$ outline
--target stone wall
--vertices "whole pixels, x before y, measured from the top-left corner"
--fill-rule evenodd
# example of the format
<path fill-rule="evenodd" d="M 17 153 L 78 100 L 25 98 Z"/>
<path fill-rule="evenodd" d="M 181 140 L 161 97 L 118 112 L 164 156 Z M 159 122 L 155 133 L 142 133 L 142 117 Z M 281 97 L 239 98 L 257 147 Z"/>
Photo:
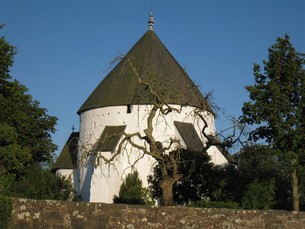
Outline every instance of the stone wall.
<path fill-rule="evenodd" d="M 159 229 L 164 228 L 222 228 L 231 229 L 262 228 L 275 229 L 281 228 L 294 229 L 305 229 L 305 212 L 271 211 L 265 211 L 221 209 L 211 209 L 180 207 L 162 207 L 108 204 L 94 203 L 71 202 L 13 199 L 12 229 L 36 228 L 53 229 L 58 228 L 89 229 L 118 228 L 122 229 L 151 228 Z"/>

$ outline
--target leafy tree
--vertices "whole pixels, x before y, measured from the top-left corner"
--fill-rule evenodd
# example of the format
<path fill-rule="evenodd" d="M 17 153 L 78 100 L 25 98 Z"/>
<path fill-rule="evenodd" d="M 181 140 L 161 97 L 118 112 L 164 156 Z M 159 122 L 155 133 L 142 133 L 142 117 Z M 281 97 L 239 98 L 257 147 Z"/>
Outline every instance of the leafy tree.
<path fill-rule="evenodd" d="M 229 185 L 229 178 L 224 168 L 220 166 L 215 166 L 211 161 L 211 157 L 206 153 L 198 152 L 188 149 L 178 149 L 170 153 L 173 154 L 179 154 L 180 162 L 178 169 L 179 174 L 182 174 L 182 179 L 174 185 L 173 191 L 175 203 L 179 204 L 186 203 L 190 201 L 210 200 L 213 201 L 230 201 L 232 198 L 232 193 L 227 188 Z M 149 176 L 148 180 L 150 184 L 150 190 L 154 198 L 161 198 L 162 202 L 162 190 L 160 187 L 162 179 L 162 172 L 159 164 L 155 166 L 153 175 Z"/>
<path fill-rule="evenodd" d="M 15 179 L 11 182 L 9 184 L 3 192 L 3 194 L 16 197 L 36 199 L 44 199 L 67 200 L 71 200 L 74 195 L 74 190 L 70 182 L 64 178 L 59 176 L 54 175 L 49 169 L 44 169 L 39 165 L 32 165 L 30 169 L 25 169 L 20 179 Z"/>
<path fill-rule="evenodd" d="M 234 187 L 232 184 L 234 195 L 234 201 L 241 203 L 247 202 L 247 208 L 266 208 L 289 209 L 287 205 L 287 200 L 289 197 L 289 182 L 290 180 L 285 167 L 281 164 L 272 148 L 262 145 L 249 145 L 233 156 L 238 164 L 235 179 L 239 181 Z M 259 189 L 268 185 L 272 185 L 267 190 L 271 191 L 257 195 L 261 189 Z M 257 197 L 255 205 L 249 205 L 250 199 L 256 198 Z M 272 197 L 268 203 L 266 200 L 268 195 Z M 263 206 L 265 207 L 258 207 Z"/>
<path fill-rule="evenodd" d="M 295 211 L 299 211 L 299 182 L 298 178 L 300 171 L 304 167 L 305 159 L 305 121 L 304 117 L 305 109 L 305 86 L 304 55 L 296 52 L 290 41 L 290 37 L 286 34 L 284 38 L 278 38 L 276 43 L 269 48 L 269 52 L 268 61 L 263 61 L 264 67 L 264 72 L 262 73 L 260 65 L 255 64 L 254 69 L 255 85 L 245 87 L 249 92 L 250 101 L 243 104 L 243 120 L 256 128 L 250 133 L 250 139 L 256 141 L 263 138 L 276 152 L 281 161 L 289 167 L 291 176 L 292 185 L 293 207 Z"/>
<path fill-rule="evenodd" d="M 13 210 L 12 201 L 10 197 L 4 196 L 0 194 L 0 228 L 7 229 L 5 228 L 10 228 L 10 223 L 12 211 Z"/>
<path fill-rule="evenodd" d="M 0 116 L 0 156 L 1 166 L 11 172 L 16 172 L 24 166 L 28 166 L 33 163 L 41 163 L 48 164 L 52 162 L 53 158 L 53 153 L 56 147 L 52 142 L 51 135 L 55 130 L 55 126 L 57 118 L 53 116 L 49 116 L 46 109 L 39 106 L 39 102 L 32 99 L 31 95 L 28 94 L 28 89 L 16 80 L 12 80 L 9 69 L 13 64 L 13 57 L 16 52 L 14 47 L 12 46 L 2 37 L 0 40 L 0 108 L 1 111 Z"/>
<path fill-rule="evenodd" d="M 300 197 L 300 210 L 305 211 L 305 168 L 302 168 L 304 169 L 300 171 L 299 179 L 300 179 L 299 187 Z"/>
<path fill-rule="evenodd" d="M 242 207 L 246 209 L 271 209 L 272 207 L 275 203 L 275 186 L 274 181 L 272 182 L 260 182 L 256 179 L 255 181 L 249 184 L 243 196 L 242 201 Z"/>
<path fill-rule="evenodd" d="M 142 182 L 139 178 L 138 173 L 136 170 L 135 172 L 128 174 L 120 187 L 119 196 L 115 195 L 113 199 L 114 203 L 136 204 L 145 204 L 149 202 L 147 197 L 147 193 L 145 189 L 142 186 Z"/>
<path fill-rule="evenodd" d="M 16 52 L 15 47 L 11 46 L 2 36 L 0 39 L 0 135 L 0 194 L 18 197 L 45 199 L 67 199 L 70 197 L 72 190 L 69 182 L 51 173 L 48 167 L 53 162 L 53 155 L 57 145 L 52 143 L 51 134 L 55 132 L 56 117 L 47 115 L 47 109 L 39 107 L 39 101 L 33 100 L 26 87 L 10 76 L 10 69 L 13 65 Z"/>
<path fill-rule="evenodd" d="M 192 150 L 184 149 L 179 149 L 180 153 L 181 161 L 182 162 L 179 166 L 178 170 L 180 174 L 183 174 L 183 179 L 182 179 L 174 185 L 174 199 L 176 203 L 183 203 L 183 202 L 199 200 L 209 196 L 209 187 L 213 178 L 212 172 L 213 174 L 214 165 L 211 161 L 211 157 L 206 153 L 197 152 Z"/>
<path fill-rule="evenodd" d="M 189 150 L 183 149 L 180 155 L 182 161 L 186 162 L 179 166 L 179 173 L 183 174 L 184 179 L 181 180 L 174 185 L 174 199 L 175 203 L 180 204 L 191 202 L 190 206 L 201 207 L 219 207 L 232 208 L 241 206 L 248 209 L 270 209 L 272 208 L 289 210 L 289 198 L 290 178 L 287 174 L 287 169 L 279 160 L 273 149 L 267 146 L 254 144 L 245 147 L 233 156 L 237 164 L 230 164 L 223 166 L 216 166 L 211 163 L 209 156 Z M 154 169 L 154 173 L 149 178 L 150 190 L 154 198 L 162 198 L 162 191 L 160 187 L 160 182 L 163 175 L 158 165 Z"/>

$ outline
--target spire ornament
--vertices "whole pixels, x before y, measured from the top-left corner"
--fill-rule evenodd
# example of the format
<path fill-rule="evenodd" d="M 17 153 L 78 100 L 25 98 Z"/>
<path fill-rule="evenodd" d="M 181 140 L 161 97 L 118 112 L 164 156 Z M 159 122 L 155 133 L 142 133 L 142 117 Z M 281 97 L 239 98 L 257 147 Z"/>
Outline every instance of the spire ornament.
<path fill-rule="evenodd" d="M 154 20 L 152 14 L 152 10 L 150 13 L 149 21 L 148 19 L 149 30 L 153 30 Z"/>

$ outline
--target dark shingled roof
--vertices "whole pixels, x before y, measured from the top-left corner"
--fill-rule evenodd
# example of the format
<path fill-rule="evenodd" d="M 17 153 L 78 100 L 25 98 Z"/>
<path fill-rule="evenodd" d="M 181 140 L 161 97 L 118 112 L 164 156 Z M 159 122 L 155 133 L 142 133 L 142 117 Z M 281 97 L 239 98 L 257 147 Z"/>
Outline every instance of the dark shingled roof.
<path fill-rule="evenodd" d="M 188 123 L 182 122 L 174 121 L 174 125 L 175 125 L 187 146 L 189 148 L 196 151 L 201 151 L 203 148 L 204 147 L 192 123 Z"/>
<path fill-rule="evenodd" d="M 122 125 L 124 126 L 105 126 L 105 127 L 98 141 L 94 144 L 93 149 L 94 147 L 94 151 L 108 151 L 113 152 L 118 144 L 121 137 L 126 128 L 126 125 Z"/>
<path fill-rule="evenodd" d="M 78 110 L 78 114 L 86 110 L 103 107 L 136 104 L 152 104 L 155 100 L 149 90 L 144 84 L 140 85 L 139 81 L 127 60 L 132 60 L 137 72 L 141 79 L 149 83 L 151 89 L 168 104 L 190 105 L 197 107 L 205 107 L 208 111 L 212 112 L 209 106 L 197 87 L 178 63 L 162 43 L 153 30 L 148 30 L 141 38 L 102 81 Z"/>
<path fill-rule="evenodd" d="M 77 151 L 79 135 L 79 132 L 73 132 L 68 139 L 61 152 L 56 161 L 53 165 L 52 167 L 52 171 L 54 171 L 58 169 L 73 169 L 76 167 L 77 161 Z"/>
<path fill-rule="evenodd" d="M 199 137 L 192 123 L 189 123 L 174 121 L 174 124 L 178 130 L 181 136 L 188 148 L 199 152 L 202 151 L 202 150 L 204 146 Z M 217 148 L 221 153 L 227 160 L 229 163 L 236 164 L 236 162 L 229 152 L 219 145 L 215 145 Z M 216 139 L 216 141 L 220 143 L 219 140 Z"/>

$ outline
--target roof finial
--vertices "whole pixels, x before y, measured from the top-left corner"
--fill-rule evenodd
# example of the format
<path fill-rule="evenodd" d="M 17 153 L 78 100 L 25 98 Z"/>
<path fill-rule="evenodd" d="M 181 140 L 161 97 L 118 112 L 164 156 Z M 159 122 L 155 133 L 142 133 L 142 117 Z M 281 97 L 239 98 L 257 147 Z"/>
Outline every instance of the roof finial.
<path fill-rule="evenodd" d="M 150 13 L 149 21 L 148 19 L 149 30 L 153 30 L 154 20 L 152 14 L 152 10 Z"/>

